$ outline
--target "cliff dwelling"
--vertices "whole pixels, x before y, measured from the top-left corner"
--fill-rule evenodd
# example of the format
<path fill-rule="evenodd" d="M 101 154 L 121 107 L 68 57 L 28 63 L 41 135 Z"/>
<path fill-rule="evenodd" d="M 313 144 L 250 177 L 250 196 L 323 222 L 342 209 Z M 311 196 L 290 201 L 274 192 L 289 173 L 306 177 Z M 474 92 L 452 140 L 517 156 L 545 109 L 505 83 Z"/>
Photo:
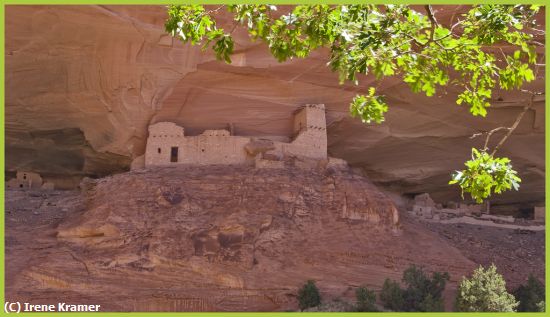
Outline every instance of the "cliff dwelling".
<path fill-rule="evenodd" d="M 278 162 L 283 158 L 289 156 L 295 156 L 318 160 L 327 160 L 327 140 L 325 110 L 324 104 L 307 104 L 294 112 L 292 141 L 287 143 L 267 138 L 260 138 L 232 135 L 228 130 L 207 130 L 197 136 L 185 136 L 184 129 L 173 122 L 159 122 L 149 126 L 149 135 L 147 141 L 145 157 L 145 166 L 152 166 L 178 164 L 196 164 L 200 165 L 221 164 L 251 164 L 255 162 L 257 166 L 263 166 L 272 162 Z"/>
<path fill-rule="evenodd" d="M 44 181 L 40 174 L 34 172 L 26 171 L 17 171 L 16 177 L 11 179 L 6 182 L 7 188 L 16 189 L 38 189 L 53 190 L 55 186 L 53 182 L 44 182 Z"/>
<path fill-rule="evenodd" d="M 62 303 L 109 312 L 408 312 L 550 310 L 544 289 L 547 272 L 545 119 L 546 115 L 546 6 L 524 5 L 371 5 L 169 5 L 6 5 L 5 10 L 5 105 L 4 294 L 7 312 L 20 310 L 16 303 L 27 303 L 31 311 L 66 311 Z M 414 42 L 419 30 L 427 40 L 424 46 Z M 495 289 L 478 283 L 490 279 Z M 472 82 L 472 69 L 482 71 Z"/>
<path fill-rule="evenodd" d="M 9 180 L 7 183 L 8 188 L 22 188 L 26 189 L 31 188 L 40 188 L 43 182 L 42 178 L 38 173 L 23 171 L 17 171 L 16 178 Z"/>

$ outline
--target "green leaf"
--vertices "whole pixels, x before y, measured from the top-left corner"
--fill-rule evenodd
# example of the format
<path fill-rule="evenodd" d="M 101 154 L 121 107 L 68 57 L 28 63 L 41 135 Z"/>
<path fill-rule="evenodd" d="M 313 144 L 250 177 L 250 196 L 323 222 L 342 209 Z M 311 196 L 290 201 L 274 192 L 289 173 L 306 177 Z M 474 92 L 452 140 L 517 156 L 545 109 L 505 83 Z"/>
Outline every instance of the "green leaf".
<path fill-rule="evenodd" d="M 471 197 L 478 203 L 491 196 L 493 192 L 498 194 L 510 189 L 518 190 L 521 179 L 517 176 L 517 172 L 512 169 L 509 158 L 496 158 L 484 151 L 472 148 L 472 159 L 465 163 L 466 169 L 461 171 L 457 171 L 453 174 L 449 184 L 458 184 L 463 192 L 470 193 Z"/>
<path fill-rule="evenodd" d="M 384 100 L 382 96 L 375 95 L 376 91 L 374 87 L 370 87 L 368 90 L 368 95 L 358 95 L 355 97 L 350 105 L 350 113 L 352 117 L 359 117 L 365 123 L 369 123 L 374 122 L 380 124 L 385 120 L 384 113 L 388 111 L 388 107 Z"/>

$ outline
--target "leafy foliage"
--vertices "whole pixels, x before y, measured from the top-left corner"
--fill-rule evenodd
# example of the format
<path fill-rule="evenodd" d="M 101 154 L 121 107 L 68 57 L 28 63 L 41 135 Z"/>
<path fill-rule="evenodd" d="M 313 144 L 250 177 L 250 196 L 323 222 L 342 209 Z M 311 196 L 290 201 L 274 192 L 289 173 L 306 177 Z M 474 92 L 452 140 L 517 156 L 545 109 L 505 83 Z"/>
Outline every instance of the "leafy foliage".
<path fill-rule="evenodd" d="M 443 304 L 442 293 L 449 278 L 449 273 L 433 272 L 430 279 L 421 268 L 412 265 L 408 269 L 404 271 L 403 280 L 407 287 L 404 293 L 405 305 L 404 307 L 406 311 L 422 311 L 426 312 L 431 311 L 443 311 Z"/>
<path fill-rule="evenodd" d="M 517 309 L 517 311 L 522 312 L 544 312 L 544 308 L 545 290 L 544 285 L 537 279 L 531 274 L 528 279 L 527 284 L 521 285 L 514 291 L 514 295 L 519 302 Z"/>
<path fill-rule="evenodd" d="M 315 307 L 321 304 L 321 297 L 318 289 L 313 280 L 308 280 L 306 284 L 299 290 L 298 295 L 299 308 L 303 311 L 303 310 L 311 307 Z"/>
<path fill-rule="evenodd" d="M 193 45 L 203 43 L 202 50 L 207 49 L 212 41 L 216 41 L 213 47 L 218 60 L 223 60 L 228 63 L 231 63 L 230 55 L 233 53 L 234 43 L 233 39 L 229 34 L 225 34 L 223 29 L 218 29 L 215 20 L 209 15 L 213 12 L 208 11 L 201 5 L 180 5 L 178 6 L 172 5 L 168 7 L 168 18 L 165 23 L 165 28 L 172 36 L 177 37 L 184 42 L 189 42 Z"/>
<path fill-rule="evenodd" d="M 403 291 L 398 283 L 387 278 L 384 282 L 380 295 L 380 298 L 385 308 L 389 309 L 393 311 L 403 311 L 404 303 L 404 298 Z"/>
<path fill-rule="evenodd" d="M 384 101 L 384 97 L 375 95 L 375 87 L 370 87 L 368 95 L 357 95 L 353 100 L 350 106 L 350 113 L 352 117 L 360 117 L 364 123 L 370 123 L 373 121 L 377 123 L 380 123 L 384 121 L 384 113 L 388 111 L 388 107 Z"/>
<path fill-rule="evenodd" d="M 317 306 L 305 309 L 304 312 L 353 312 L 357 310 L 354 305 L 343 300 L 339 298 L 336 298 L 331 301 L 323 302 Z"/>
<path fill-rule="evenodd" d="M 512 90 L 536 78 L 531 68 L 536 62 L 535 45 L 542 45 L 534 40 L 531 30 L 536 26 L 535 14 L 539 11 L 539 5 L 515 5 L 487 4 L 473 5 L 469 11 L 452 19 L 448 25 L 439 24 L 430 5 L 424 5 L 424 13 L 408 5 L 376 5 L 370 4 L 348 5 L 296 5 L 289 12 L 280 13 L 275 5 L 240 4 L 223 6 L 208 11 L 202 5 L 169 5 L 166 31 L 184 42 L 202 46 L 204 51 L 210 46 L 218 59 L 230 63 L 235 47 L 232 32 L 238 26 L 246 28 L 252 40 L 264 42 L 273 56 L 280 62 L 295 58 L 304 58 L 317 48 L 326 48 L 330 52 L 328 66 L 339 75 L 340 83 L 351 82 L 359 86 L 359 80 L 370 74 L 381 80 L 386 77 L 397 77 L 407 84 L 413 92 L 433 96 L 439 93 L 448 94 L 447 85 L 459 90 L 456 99 L 458 105 L 467 105 L 473 116 L 486 116 L 494 89 Z M 493 192 L 500 193 L 513 187 L 517 189 L 520 180 L 506 158 L 493 158 L 482 152 L 466 164 L 469 169 L 456 173 L 450 184 L 458 184 L 479 203 Z M 367 92 L 354 97 L 350 104 L 350 114 L 368 124 L 384 122 L 388 107 L 385 97 L 376 93 L 375 87 L 369 87 Z M 218 27 L 214 17 L 224 6 L 233 16 L 234 23 L 230 32 Z M 498 43 L 516 48 L 512 54 L 488 47 Z"/>
<path fill-rule="evenodd" d="M 473 312 L 510 312 L 514 311 L 518 305 L 513 295 L 508 293 L 506 290 L 504 277 L 496 272 L 496 267 L 494 264 L 485 270 L 482 266 L 474 271 L 470 279 L 464 278 L 459 285 L 456 303 L 456 308 L 458 311 Z"/>
<path fill-rule="evenodd" d="M 431 278 L 427 276 L 423 269 L 413 265 L 404 271 L 402 280 L 407 287 L 406 289 L 401 289 L 398 283 L 387 279 L 384 283 L 380 297 L 385 307 L 394 311 L 419 311 L 423 312 L 444 311 L 442 293 L 449 278 L 449 273 L 434 272 Z"/>
<path fill-rule="evenodd" d="M 323 47 L 330 49 L 329 67 L 339 74 L 341 83 L 348 81 L 358 84 L 360 76 L 372 73 L 379 79 L 389 76 L 400 76 L 414 92 L 422 92 L 429 96 L 435 95 L 441 86 L 452 85 L 462 90 L 456 100 L 458 104 L 468 104 L 473 115 L 485 116 L 493 90 L 499 87 L 506 90 L 520 87 L 524 83 L 535 79 L 529 66 L 534 63 L 536 57 L 531 34 L 525 30 L 536 25 L 534 18 L 540 6 L 530 5 L 475 5 L 452 25 L 445 26 L 438 23 L 429 5 L 424 7 L 426 12 L 422 13 L 407 5 L 298 5 L 286 14 L 278 13 L 275 5 L 227 5 L 228 11 L 232 13 L 236 24 L 246 28 L 252 40 L 266 42 L 272 55 L 280 62 L 290 59 L 307 57 L 313 50 Z M 202 43 L 205 49 L 214 40 L 213 48 L 217 58 L 230 63 L 235 44 L 230 34 L 217 27 L 213 17 L 223 6 L 209 12 L 201 5 L 171 5 L 168 9 L 168 18 L 165 25 L 168 32 L 185 42 Z M 387 107 L 382 96 L 376 96 L 369 91 L 369 95 L 358 95 L 351 104 L 351 111 L 367 123 L 381 123 Z M 507 43 L 518 48 L 511 56 L 485 50 L 484 46 L 498 43 Z M 450 73 L 457 74 L 451 81 Z"/>
<path fill-rule="evenodd" d="M 472 159 L 465 163 L 466 169 L 461 171 L 456 171 L 449 184 L 458 184 L 462 190 L 462 195 L 466 192 L 470 193 L 471 197 L 480 203 L 486 198 L 490 196 L 492 192 L 499 194 L 506 190 L 513 188 L 518 190 L 521 179 L 517 176 L 517 172 L 513 169 L 509 159 L 505 157 L 501 158 L 496 158 L 485 151 L 479 151 L 472 147 Z"/>
<path fill-rule="evenodd" d="M 376 296 L 374 291 L 368 290 L 367 286 L 363 286 L 356 289 L 356 299 L 357 301 L 356 306 L 356 310 L 360 312 L 377 312 L 378 310 L 375 304 L 376 300 Z"/>

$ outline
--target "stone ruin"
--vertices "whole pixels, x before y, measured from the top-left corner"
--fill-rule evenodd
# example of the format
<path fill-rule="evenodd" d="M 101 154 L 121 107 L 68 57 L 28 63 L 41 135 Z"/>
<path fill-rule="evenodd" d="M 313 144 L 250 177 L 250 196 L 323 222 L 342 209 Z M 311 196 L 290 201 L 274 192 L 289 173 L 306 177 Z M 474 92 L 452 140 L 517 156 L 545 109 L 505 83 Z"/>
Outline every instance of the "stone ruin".
<path fill-rule="evenodd" d="M 421 219 L 432 222 L 443 222 L 447 223 L 454 222 L 461 222 L 460 219 L 465 223 L 484 225 L 491 223 L 490 225 L 507 224 L 515 223 L 517 219 L 512 216 L 494 215 L 490 215 L 490 204 L 487 200 L 484 204 L 468 204 L 452 202 L 452 201 L 446 203 L 445 207 L 441 204 L 436 204 L 429 195 L 428 193 L 424 193 L 415 196 L 409 205 L 408 213 Z M 545 218 L 545 207 L 534 207 L 534 222 L 543 222 Z"/>
<path fill-rule="evenodd" d="M 294 166 L 307 168 L 320 166 L 335 168 L 343 168 L 348 165 L 344 160 L 327 157 L 327 140 L 325 110 L 324 104 L 308 104 L 294 112 L 292 142 L 282 142 L 280 137 L 256 137 L 236 136 L 227 130 L 207 130 L 197 136 L 185 136 L 184 128 L 172 122 L 160 122 L 150 125 L 146 148 L 144 166 L 165 166 L 181 164 L 209 165 L 218 164 L 224 165 L 237 164 L 249 164 L 259 168 L 280 168 L 284 167 L 288 158 L 300 158 L 294 161 Z"/>
<path fill-rule="evenodd" d="M 32 172 L 22 171 L 17 171 L 16 178 L 10 179 L 6 184 L 7 188 L 14 189 L 36 189 L 53 190 L 55 186 L 50 182 L 44 182 L 40 174 Z"/>
<path fill-rule="evenodd" d="M 437 220 L 446 219 L 454 217 L 465 216 L 465 215 L 469 216 L 473 215 L 480 216 L 482 212 L 489 213 L 489 206 L 487 205 L 466 204 L 449 201 L 444 208 L 442 204 L 436 204 L 429 195 L 428 193 L 424 193 L 415 196 L 412 204 L 412 208 L 409 213 L 422 218 Z"/>

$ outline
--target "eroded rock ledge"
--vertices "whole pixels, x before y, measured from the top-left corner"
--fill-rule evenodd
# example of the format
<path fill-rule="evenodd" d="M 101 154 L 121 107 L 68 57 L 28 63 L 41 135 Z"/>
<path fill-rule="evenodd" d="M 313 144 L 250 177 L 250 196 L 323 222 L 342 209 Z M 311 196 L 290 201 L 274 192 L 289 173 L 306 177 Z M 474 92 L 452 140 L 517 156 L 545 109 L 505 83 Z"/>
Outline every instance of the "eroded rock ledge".
<path fill-rule="evenodd" d="M 325 298 L 353 298 L 356 286 L 366 283 L 376 290 L 381 288 L 385 278 L 399 279 L 403 270 L 411 264 L 423 265 L 429 270 L 448 270 L 453 278 L 447 290 L 452 293 L 457 280 L 473 268 L 473 263 L 440 239 L 417 225 L 400 225 L 397 211 L 391 201 L 365 178 L 343 169 L 317 168 L 305 170 L 297 168 L 267 169 L 227 166 L 193 167 L 180 166 L 173 168 L 158 168 L 138 170 L 101 179 L 82 182 L 81 201 L 56 228 L 54 234 L 37 232 L 32 247 L 40 261 L 17 270 L 21 273 L 11 277 L 7 293 L 8 298 L 40 298 L 45 301 L 63 296 L 69 302 L 102 304 L 102 311 L 277 311 L 297 309 L 296 292 L 307 279 L 316 280 Z"/>

